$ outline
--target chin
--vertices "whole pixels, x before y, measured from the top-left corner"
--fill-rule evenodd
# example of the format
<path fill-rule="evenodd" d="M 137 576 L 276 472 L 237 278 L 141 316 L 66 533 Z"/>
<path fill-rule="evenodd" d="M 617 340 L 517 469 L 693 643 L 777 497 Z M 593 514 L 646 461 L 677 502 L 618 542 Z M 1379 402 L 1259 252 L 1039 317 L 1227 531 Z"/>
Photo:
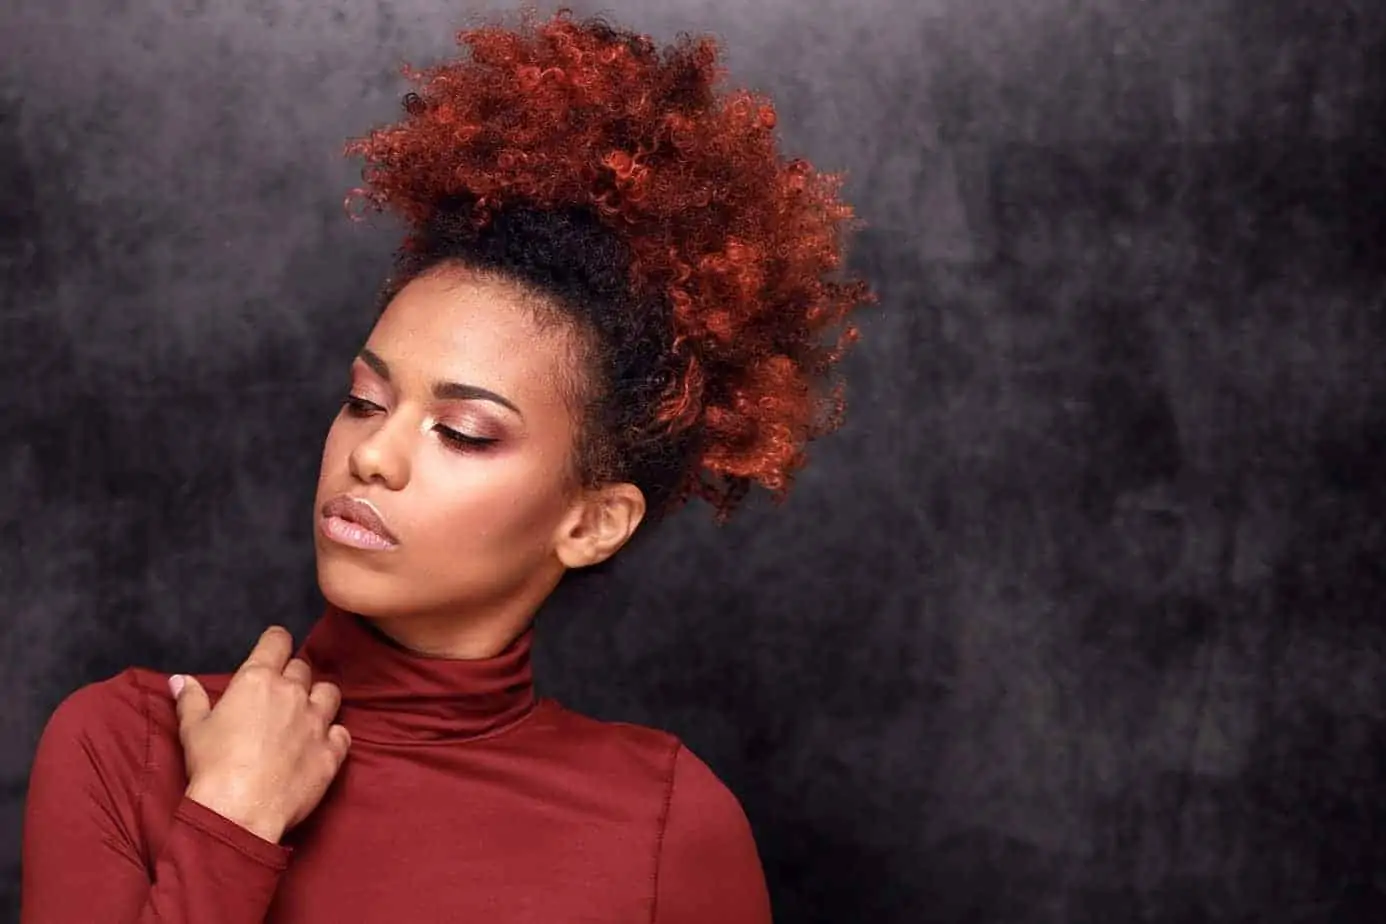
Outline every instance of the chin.
<path fill-rule="evenodd" d="M 317 559 L 317 582 L 324 599 L 333 606 L 351 613 L 378 618 L 388 618 L 409 611 L 408 598 L 402 591 L 401 580 L 398 576 L 367 567 L 362 563 L 349 560 L 346 556 L 324 555 L 320 550 Z"/>

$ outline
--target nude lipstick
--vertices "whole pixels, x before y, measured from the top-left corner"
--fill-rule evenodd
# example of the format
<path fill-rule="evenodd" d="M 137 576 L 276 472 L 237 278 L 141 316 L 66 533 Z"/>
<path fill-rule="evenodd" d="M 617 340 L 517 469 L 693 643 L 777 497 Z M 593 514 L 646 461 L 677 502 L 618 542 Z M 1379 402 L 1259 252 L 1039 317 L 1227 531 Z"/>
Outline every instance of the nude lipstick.
<path fill-rule="evenodd" d="M 379 511 L 368 500 L 344 494 L 332 498 L 323 505 L 320 511 L 319 528 L 327 539 L 346 546 L 369 551 L 385 551 L 398 547 L 398 539 L 389 529 Z"/>

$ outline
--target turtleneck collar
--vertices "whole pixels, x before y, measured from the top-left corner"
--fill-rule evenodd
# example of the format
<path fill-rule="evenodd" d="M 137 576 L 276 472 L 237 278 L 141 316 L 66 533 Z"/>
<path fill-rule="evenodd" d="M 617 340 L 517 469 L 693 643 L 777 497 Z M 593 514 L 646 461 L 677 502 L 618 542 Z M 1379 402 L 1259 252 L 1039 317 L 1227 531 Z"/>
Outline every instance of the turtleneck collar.
<path fill-rule="evenodd" d="M 531 661 L 532 629 L 528 629 L 496 657 L 478 660 L 447 659 L 416 654 L 399 646 L 360 617 L 329 605 L 311 630 L 298 655 L 311 665 L 315 679 L 329 680 L 340 687 L 343 702 L 336 721 L 346 725 L 354 740 L 391 744 L 408 744 L 463 740 L 490 734 L 524 717 L 536 704 Z"/>

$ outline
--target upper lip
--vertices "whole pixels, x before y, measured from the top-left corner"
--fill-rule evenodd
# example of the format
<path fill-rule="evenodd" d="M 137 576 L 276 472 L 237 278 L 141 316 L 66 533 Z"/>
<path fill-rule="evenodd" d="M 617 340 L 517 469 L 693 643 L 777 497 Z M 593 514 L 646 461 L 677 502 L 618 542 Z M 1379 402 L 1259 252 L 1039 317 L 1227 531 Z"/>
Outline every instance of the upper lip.
<path fill-rule="evenodd" d="M 399 540 L 389 529 L 380 513 L 370 501 L 350 495 L 344 494 L 335 497 L 326 502 L 321 509 L 322 516 L 327 517 L 335 516 L 355 523 L 397 544 Z"/>

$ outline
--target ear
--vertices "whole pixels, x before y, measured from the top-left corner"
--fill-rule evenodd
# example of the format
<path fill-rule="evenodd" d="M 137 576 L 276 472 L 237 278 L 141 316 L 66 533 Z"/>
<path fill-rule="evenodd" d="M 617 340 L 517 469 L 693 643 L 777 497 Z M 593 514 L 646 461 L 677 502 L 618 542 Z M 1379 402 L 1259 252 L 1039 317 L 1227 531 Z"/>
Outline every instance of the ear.
<path fill-rule="evenodd" d="M 636 486 L 626 483 L 613 483 L 585 492 L 576 501 L 570 515 L 564 519 L 555 538 L 555 553 L 565 568 L 574 569 L 592 566 L 609 559 L 630 539 L 645 516 L 646 502 L 642 492 Z"/>

